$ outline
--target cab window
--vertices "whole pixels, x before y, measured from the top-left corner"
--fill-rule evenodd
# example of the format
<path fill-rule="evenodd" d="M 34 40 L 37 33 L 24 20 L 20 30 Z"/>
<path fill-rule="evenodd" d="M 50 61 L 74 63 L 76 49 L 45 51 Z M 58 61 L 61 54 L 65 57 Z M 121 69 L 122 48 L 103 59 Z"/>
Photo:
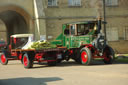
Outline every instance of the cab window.
<path fill-rule="evenodd" d="M 64 34 L 67 35 L 69 35 L 70 34 L 69 29 L 69 25 L 67 25 L 65 31 L 64 29 Z"/>
<path fill-rule="evenodd" d="M 64 29 L 64 34 L 67 35 L 75 35 L 75 25 L 67 25 L 65 31 Z"/>
<path fill-rule="evenodd" d="M 21 49 L 25 44 L 26 46 L 26 44 L 28 41 L 28 37 L 24 37 L 20 38 L 13 38 L 12 43 L 12 49 Z"/>
<path fill-rule="evenodd" d="M 88 34 L 89 30 L 88 25 L 84 24 L 78 24 L 77 27 L 77 35 L 84 35 Z"/>
<path fill-rule="evenodd" d="M 84 35 L 93 34 L 95 30 L 94 28 L 94 24 L 78 24 L 77 27 L 77 35 Z"/>
<path fill-rule="evenodd" d="M 70 27 L 71 31 L 71 35 L 75 35 L 75 25 L 71 25 Z"/>

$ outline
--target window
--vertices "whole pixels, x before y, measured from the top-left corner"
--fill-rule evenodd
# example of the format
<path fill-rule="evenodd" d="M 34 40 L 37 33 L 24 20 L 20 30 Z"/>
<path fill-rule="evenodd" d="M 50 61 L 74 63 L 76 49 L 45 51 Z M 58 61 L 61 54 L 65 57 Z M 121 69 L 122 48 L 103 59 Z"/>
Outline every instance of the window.
<path fill-rule="evenodd" d="M 12 49 L 20 49 L 24 46 L 25 46 L 28 41 L 28 37 L 23 37 L 21 38 L 13 38 L 12 43 Z"/>
<path fill-rule="evenodd" d="M 69 25 L 67 25 L 65 31 L 64 29 L 64 34 L 67 35 L 69 35 L 70 34 L 69 29 Z"/>
<path fill-rule="evenodd" d="M 57 6 L 57 0 L 48 0 L 48 6 Z"/>
<path fill-rule="evenodd" d="M 71 31 L 71 35 L 75 35 L 75 25 L 71 25 L 70 27 Z"/>
<path fill-rule="evenodd" d="M 75 35 L 75 27 L 76 29 L 75 25 L 67 25 L 65 30 L 64 31 L 65 36 L 66 35 L 70 35 L 71 33 L 71 35 Z"/>
<path fill-rule="evenodd" d="M 81 6 L 81 0 L 68 0 L 69 6 Z"/>
<path fill-rule="evenodd" d="M 106 6 L 118 6 L 118 0 L 106 0 Z"/>
<path fill-rule="evenodd" d="M 125 34 L 124 32 L 125 36 L 124 34 L 125 40 L 128 40 L 128 27 L 125 28 Z"/>
<path fill-rule="evenodd" d="M 77 35 L 94 35 L 92 34 L 96 33 L 95 27 L 97 26 L 94 24 L 78 24 L 77 27 Z"/>
<path fill-rule="evenodd" d="M 89 31 L 88 25 L 80 24 L 78 24 L 77 27 L 77 35 L 86 35 Z"/>
<path fill-rule="evenodd" d="M 69 35 L 69 28 L 66 28 L 64 31 L 65 36 L 66 35 Z"/>

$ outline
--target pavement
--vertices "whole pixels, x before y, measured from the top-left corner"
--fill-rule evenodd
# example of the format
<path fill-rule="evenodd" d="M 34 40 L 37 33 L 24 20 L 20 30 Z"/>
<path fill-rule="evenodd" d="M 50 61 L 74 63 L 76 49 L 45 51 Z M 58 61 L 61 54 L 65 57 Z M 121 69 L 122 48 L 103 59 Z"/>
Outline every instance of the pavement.
<path fill-rule="evenodd" d="M 78 64 L 71 60 L 72 61 L 66 62 L 62 62 L 62 63 L 57 65 L 57 66 L 50 67 L 45 64 L 40 65 L 36 63 L 35 63 L 33 68 L 29 69 L 25 69 L 21 63 L 20 61 L 9 61 L 8 65 L 1 65 L 0 63 L 0 85 L 128 85 L 128 63 L 118 62 L 114 62 L 114 64 L 108 65 L 105 64 L 101 61 L 93 62 L 93 64 L 89 66 L 86 66 Z"/>

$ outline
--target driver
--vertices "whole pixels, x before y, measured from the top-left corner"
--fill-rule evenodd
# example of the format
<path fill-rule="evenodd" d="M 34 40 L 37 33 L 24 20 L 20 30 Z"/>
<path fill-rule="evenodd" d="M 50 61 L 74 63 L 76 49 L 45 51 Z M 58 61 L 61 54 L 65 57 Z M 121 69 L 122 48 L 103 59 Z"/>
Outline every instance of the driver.
<path fill-rule="evenodd" d="M 96 25 L 94 26 L 95 25 L 91 25 L 89 29 L 89 33 L 87 34 L 91 35 L 95 33 L 96 29 Z"/>

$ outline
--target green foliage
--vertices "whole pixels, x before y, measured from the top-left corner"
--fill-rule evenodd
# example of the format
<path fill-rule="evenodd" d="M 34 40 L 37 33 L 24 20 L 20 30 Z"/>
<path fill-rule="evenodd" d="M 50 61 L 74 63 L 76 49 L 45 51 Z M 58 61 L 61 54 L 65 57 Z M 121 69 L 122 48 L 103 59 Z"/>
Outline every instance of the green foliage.
<path fill-rule="evenodd" d="M 52 44 L 51 44 L 47 41 L 36 41 L 38 42 L 34 42 L 28 49 L 34 49 L 38 50 L 51 48 L 56 48 L 56 45 Z"/>

